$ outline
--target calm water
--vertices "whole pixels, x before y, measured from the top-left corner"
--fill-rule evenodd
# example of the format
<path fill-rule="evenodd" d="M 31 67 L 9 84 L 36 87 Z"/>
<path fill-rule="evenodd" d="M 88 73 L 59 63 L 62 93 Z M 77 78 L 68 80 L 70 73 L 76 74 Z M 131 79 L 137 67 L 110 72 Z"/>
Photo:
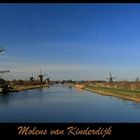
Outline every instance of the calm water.
<path fill-rule="evenodd" d="M 103 96 L 98 94 L 86 91 L 80 90 L 75 89 L 74 87 L 70 88 L 66 85 L 55 85 L 49 88 L 43 88 L 24 91 L 17 93 L 11 93 L 4 96 L 0 95 L 0 122 L 75 122 L 84 122 L 88 123 L 101 122 L 140 122 L 140 103 L 137 103 L 129 101 L 123 100 L 119 98 L 107 96 Z"/>

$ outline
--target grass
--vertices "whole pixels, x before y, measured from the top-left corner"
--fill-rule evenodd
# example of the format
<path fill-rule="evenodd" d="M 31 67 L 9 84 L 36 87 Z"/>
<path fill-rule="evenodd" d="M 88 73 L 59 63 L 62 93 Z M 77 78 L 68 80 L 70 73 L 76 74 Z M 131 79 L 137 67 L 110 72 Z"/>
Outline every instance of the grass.
<path fill-rule="evenodd" d="M 15 91 L 19 91 L 31 89 L 39 88 L 49 86 L 46 84 L 42 85 L 27 85 L 29 86 L 25 85 L 16 85 L 14 88 Z"/>
<path fill-rule="evenodd" d="M 122 97 L 120 98 L 131 100 L 140 102 L 140 91 L 138 90 L 121 89 L 117 88 L 102 87 L 94 86 L 85 86 L 85 90 L 87 90 L 91 91 L 105 95 L 111 96 Z"/>

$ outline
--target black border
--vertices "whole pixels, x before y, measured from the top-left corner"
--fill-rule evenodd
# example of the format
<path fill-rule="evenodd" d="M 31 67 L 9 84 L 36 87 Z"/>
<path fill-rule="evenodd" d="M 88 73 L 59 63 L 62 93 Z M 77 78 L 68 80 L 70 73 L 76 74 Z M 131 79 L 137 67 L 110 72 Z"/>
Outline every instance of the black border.
<path fill-rule="evenodd" d="M 66 139 L 68 138 L 73 140 L 76 139 L 86 139 L 84 140 L 93 139 L 91 140 L 98 139 L 108 139 L 106 140 L 113 139 L 124 139 L 128 138 L 133 139 L 139 139 L 140 137 L 140 123 L 0 123 L 0 137 L 6 139 L 24 139 L 24 140 L 29 139 L 38 139 L 38 140 L 42 139 L 46 140 L 47 139 Z M 89 136 L 85 135 L 79 136 L 81 135 L 73 136 L 67 135 L 67 133 L 66 132 L 63 136 L 59 135 L 55 136 L 54 134 L 53 136 L 49 134 L 44 136 L 38 135 L 40 136 L 35 136 L 31 135 L 31 136 L 18 135 L 18 129 L 16 129 L 20 126 L 25 126 L 36 127 L 40 129 L 45 129 L 49 130 L 58 129 L 63 129 L 66 131 L 68 126 L 74 126 L 85 129 L 88 127 L 94 128 L 98 128 L 99 126 L 103 127 L 107 127 L 111 126 L 112 130 L 112 132 L 110 136 L 103 137 L 95 135 Z M 21 0 L 19 1 L 15 0 L 9 1 L 11 0 L 2 0 L 0 3 L 9 3 L 18 3 L 16 4 L 23 3 L 35 3 L 33 4 L 42 3 L 102 3 L 100 4 L 107 3 L 128 3 L 126 2 L 132 3 L 130 2 L 136 3 L 134 2 L 139 3 L 136 1 L 120 1 L 110 0 L 106 1 L 100 0 L 85 0 L 87 1 L 81 0 L 74 0 L 69 1 L 59 0 L 60 1 L 54 0 Z"/>
<path fill-rule="evenodd" d="M 106 140 L 115 139 L 124 139 L 128 138 L 133 139 L 139 139 L 140 137 L 140 132 L 139 134 L 140 127 L 140 123 L 0 123 L 0 134 L 1 138 L 3 138 L 8 139 L 6 138 L 15 139 L 40 139 L 38 140 L 44 139 L 42 140 L 51 139 L 64 139 L 68 138 L 73 140 L 76 139 L 84 139 L 88 140 L 88 139 L 92 140 L 97 139 L 108 139 Z M 88 127 L 91 129 L 97 129 L 100 127 L 104 128 L 108 128 L 111 127 L 111 134 L 104 137 L 103 137 L 100 135 L 68 135 L 68 133 L 67 128 L 71 126 L 76 127 L 77 127 L 81 129 L 85 129 Z M 36 127 L 37 129 L 42 130 L 47 129 L 50 133 L 50 130 L 55 130 L 59 129 L 60 130 L 64 130 L 65 133 L 62 135 L 50 135 L 49 133 L 46 135 L 19 135 L 18 132 L 19 132 L 18 127 L 20 126 L 24 126 L 32 128 Z"/>

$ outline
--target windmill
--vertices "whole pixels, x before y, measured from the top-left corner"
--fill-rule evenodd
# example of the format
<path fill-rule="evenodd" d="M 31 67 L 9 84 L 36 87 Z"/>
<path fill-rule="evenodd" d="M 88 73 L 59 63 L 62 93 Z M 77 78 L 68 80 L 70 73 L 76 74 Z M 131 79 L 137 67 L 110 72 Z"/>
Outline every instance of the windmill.
<path fill-rule="evenodd" d="M 40 75 L 38 75 L 40 82 L 43 82 L 43 77 L 47 74 L 42 74 L 42 71 L 40 69 Z"/>
<path fill-rule="evenodd" d="M 0 75 L 1 73 L 0 78 L 1 80 L 1 78 L 5 72 L 6 73 L 11 72 L 8 70 L 3 70 L 5 71 L 0 71 Z M 4 47 L 0 47 L 0 54 L 4 52 L 5 51 Z"/>
<path fill-rule="evenodd" d="M 137 84 L 139 82 L 139 78 L 137 76 L 136 80 Z"/>
<path fill-rule="evenodd" d="M 0 48 L 0 53 L 3 53 L 5 50 L 6 49 Z"/>
<path fill-rule="evenodd" d="M 0 54 L 4 52 L 5 51 L 4 47 L 0 47 Z"/>
<path fill-rule="evenodd" d="M 0 71 L 1 77 L 0 75 L 0 80 L 1 78 L 5 72 L 6 73 L 10 72 L 11 71 L 7 70 L 5 71 Z"/>
<path fill-rule="evenodd" d="M 48 84 L 50 84 L 50 77 L 46 79 Z"/>
<path fill-rule="evenodd" d="M 34 81 L 33 72 L 31 78 L 30 76 L 30 81 Z"/>
<path fill-rule="evenodd" d="M 6 50 L 2 47 L 0 47 L 0 54 L 4 52 Z"/>
<path fill-rule="evenodd" d="M 109 82 L 109 83 L 113 83 L 113 79 L 118 78 L 116 77 L 112 77 L 111 72 L 110 73 L 110 77 L 108 78 Z"/>

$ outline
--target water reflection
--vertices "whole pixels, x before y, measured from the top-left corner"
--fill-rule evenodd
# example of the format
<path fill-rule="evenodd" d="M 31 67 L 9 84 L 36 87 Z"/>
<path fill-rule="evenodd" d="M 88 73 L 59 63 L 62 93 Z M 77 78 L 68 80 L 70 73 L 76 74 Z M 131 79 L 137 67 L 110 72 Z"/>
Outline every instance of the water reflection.
<path fill-rule="evenodd" d="M 76 91 L 78 92 L 82 92 L 83 90 L 79 88 L 75 88 Z"/>
<path fill-rule="evenodd" d="M 34 90 L 38 91 L 36 92 L 43 93 L 43 88 L 38 88 Z"/>
<path fill-rule="evenodd" d="M 5 95 L 0 95 L 0 106 L 9 106 L 9 104 L 14 100 L 14 94 L 16 94 L 13 92 L 13 93 L 10 93 Z M 14 93 L 14 94 L 13 94 Z"/>
<path fill-rule="evenodd" d="M 9 104 L 10 98 L 9 100 L 9 95 L 0 95 L 0 106 L 7 106 Z"/>
<path fill-rule="evenodd" d="M 131 103 L 131 104 L 133 107 L 134 108 L 140 111 L 140 103 L 134 102 Z"/>
<path fill-rule="evenodd" d="M 0 122 L 8 121 L 9 122 L 20 122 L 18 121 L 25 122 L 127 122 L 140 122 L 140 103 L 124 100 L 120 98 L 113 97 L 109 96 L 103 96 L 99 94 L 83 90 L 76 88 L 72 85 L 66 84 L 60 85 L 62 84 L 54 84 L 53 86 L 35 89 L 22 91 L 18 93 L 11 93 L 4 96 L 0 96 Z"/>

